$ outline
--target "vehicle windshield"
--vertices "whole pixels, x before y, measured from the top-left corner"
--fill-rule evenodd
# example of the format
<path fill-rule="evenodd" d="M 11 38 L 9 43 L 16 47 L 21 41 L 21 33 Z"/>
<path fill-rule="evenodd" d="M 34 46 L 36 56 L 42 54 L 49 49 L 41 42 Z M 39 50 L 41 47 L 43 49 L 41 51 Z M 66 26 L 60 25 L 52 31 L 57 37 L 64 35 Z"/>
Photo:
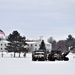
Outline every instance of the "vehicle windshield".
<path fill-rule="evenodd" d="M 36 52 L 35 55 L 43 55 L 45 54 L 41 52 L 41 53 Z"/>

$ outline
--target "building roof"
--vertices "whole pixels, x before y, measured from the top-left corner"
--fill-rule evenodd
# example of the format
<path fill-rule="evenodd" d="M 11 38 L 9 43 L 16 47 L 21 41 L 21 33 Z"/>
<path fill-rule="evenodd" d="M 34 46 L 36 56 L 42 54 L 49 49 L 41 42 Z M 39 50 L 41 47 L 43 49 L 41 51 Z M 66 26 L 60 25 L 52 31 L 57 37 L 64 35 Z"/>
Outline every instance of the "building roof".
<path fill-rule="evenodd" d="M 8 42 L 10 41 L 4 40 L 0 40 L 0 42 L 10 43 Z"/>
<path fill-rule="evenodd" d="M 41 43 L 41 41 L 37 41 L 39 42 L 27 42 L 25 43 L 32 44 Z M 45 41 L 45 44 L 51 44 L 49 43 Z"/>
<path fill-rule="evenodd" d="M 34 44 L 38 42 L 36 42 L 25 42 L 28 44 Z"/>

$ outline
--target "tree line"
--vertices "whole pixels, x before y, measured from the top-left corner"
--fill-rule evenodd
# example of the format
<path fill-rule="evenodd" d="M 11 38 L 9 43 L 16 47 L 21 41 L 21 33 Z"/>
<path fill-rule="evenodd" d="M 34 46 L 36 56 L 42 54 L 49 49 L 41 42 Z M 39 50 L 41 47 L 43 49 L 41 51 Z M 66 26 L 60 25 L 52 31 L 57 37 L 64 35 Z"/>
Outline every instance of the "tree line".
<path fill-rule="evenodd" d="M 61 52 L 63 52 L 68 51 L 70 47 L 71 49 L 72 46 L 75 47 L 75 39 L 71 34 L 67 36 L 69 37 L 64 40 L 61 40 L 57 41 L 52 38 L 54 37 L 50 37 L 48 40 L 48 42 L 52 44 L 52 49 L 54 50 L 58 49 L 58 47 Z M 75 48 L 72 48 L 74 49 L 70 52 L 75 53 Z M 59 47 L 60 47 L 61 48 L 59 48 Z"/>
<path fill-rule="evenodd" d="M 24 57 L 28 51 L 29 51 L 26 49 L 26 47 L 28 44 L 26 43 L 26 37 L 25 36 L 21 36 L 20 33 L 18 31 L 14 31 L 8 35 L 8 37 L 6 38 L 7 41 L 9 41 L 8 46 L 6 46 L 6 49 L 8 52 L 14 52 L 14 57 L 15 57 L 15 53 L 19 53 L 19 58 L 21 53 L 24 53 Z M 51 37 L 48 39 L 48 42 L 52 44 L 52 48 L 53 50 L 57 50 L 59 48 L 59 49 L 61 52 L 64 52 L 69 50 L 69 47 L 73 46 L 73 47 L 75 47 L 75 38 L 72 35 L 68 35 L 68 38 L 65 39 L 65 40 L 59 40 L 59 41 L 54 40 L 53 37 Z M 45 46 L 44 46 L 44 43 L 43 43 L 44 41 L 41 42 L 41 46 L 40 46 L 40 49 L 44 47 L 45 50 Z M 72 53 L 75 53 L 75 48 L 74 48 L 74 50 L 72 51 Z M 61 47 L 60 46 L 61 46 Z M 60 48 L 59 47 L 60 47 Z"/>
<path fill-rule="evenodd" d="M 23 52 L 25 53 L 29 51 L 25 47 L 28 44 L 26 43 L 26 37 L 25 36 L 21 36 L 20 33 L 18 31 L 13 31 L 11 34 L 8 35 L 7 41 L 10 41 L 9 45 L 7 47 L 8 52 L 14 52 L 14 57 L 15 57 L 15 54 L 17 52 L 19 53 L 19 57 L 20 57 L 20 53 Z M 48 40 L 48 42 L 52 44 L 52 49 L 53 49 L 55 50 L 59 48 L 60 51 L 62 52 L 68 51 L 71 46 L 75 47 L 75 38 L 71 34 L 70 35 L 68 35 L 68 37 L 65 40 L 59 40 L 59 41 L 57 41 L 55 39 L 53 39 L 53 37 L 51 37 Z M 72 52 L 75 53 L 75 48 L 74 49 Z M 60 46 L 61 46 L 61 47 Z M 60 47 L 60 48 L 59 47 Z"/>

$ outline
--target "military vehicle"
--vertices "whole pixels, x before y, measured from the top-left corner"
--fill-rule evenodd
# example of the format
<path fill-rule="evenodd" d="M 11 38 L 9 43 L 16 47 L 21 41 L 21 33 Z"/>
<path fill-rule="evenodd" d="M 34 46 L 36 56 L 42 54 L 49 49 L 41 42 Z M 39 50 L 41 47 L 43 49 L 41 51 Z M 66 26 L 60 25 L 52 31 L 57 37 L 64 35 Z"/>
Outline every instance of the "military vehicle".
<path fill-rule="evenodd" d="M 67 57 L 65 57 L 69 54 L 70 50 L 63 53 L 57 49 L 58 50 L 52 50 L 48 55 L 48 60 L 50 61 L 61 60 L 68 61 L 70 59 Z"/>
<path fill-rule="evenodd" d="M 45 50 L 41 49 L 40 49 L 36 51 L 33 51 L 32 54 L 32 61 L 38 61 L 36 60 L 41 61 L 45 61 L 47 58 Z"/>
<path fill-rule="evenodd" d="M 66 53 L 61 53 L 61 51 L 52 50 L 49 54 L 48 57 L 49 62 L 50 61 L 61 60 L 68 61 L 69 59 L 70 58 L 66 57 L 69 53 L 71 51 L 64 52 Z"/>

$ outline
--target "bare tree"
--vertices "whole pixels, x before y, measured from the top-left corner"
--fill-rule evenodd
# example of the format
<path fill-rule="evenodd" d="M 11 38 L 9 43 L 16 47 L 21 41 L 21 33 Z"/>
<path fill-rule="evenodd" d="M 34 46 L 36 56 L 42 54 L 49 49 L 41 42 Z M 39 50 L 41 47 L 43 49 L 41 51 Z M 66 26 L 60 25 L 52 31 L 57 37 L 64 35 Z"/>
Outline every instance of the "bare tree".
<path fill-rule="evenodd" d="M 53 37 L 51 37 L 47 40 L 49 43 L 53 43 L 54 39 L 53 41 Z"/>
<path fill-rule="evenodd" d="M 50 37 L 47 41 L 52 44 L 52 49 L 56 49 L 56 44 L 57 44 L 56 40 L 53 39 L 53 37 Z"/>

